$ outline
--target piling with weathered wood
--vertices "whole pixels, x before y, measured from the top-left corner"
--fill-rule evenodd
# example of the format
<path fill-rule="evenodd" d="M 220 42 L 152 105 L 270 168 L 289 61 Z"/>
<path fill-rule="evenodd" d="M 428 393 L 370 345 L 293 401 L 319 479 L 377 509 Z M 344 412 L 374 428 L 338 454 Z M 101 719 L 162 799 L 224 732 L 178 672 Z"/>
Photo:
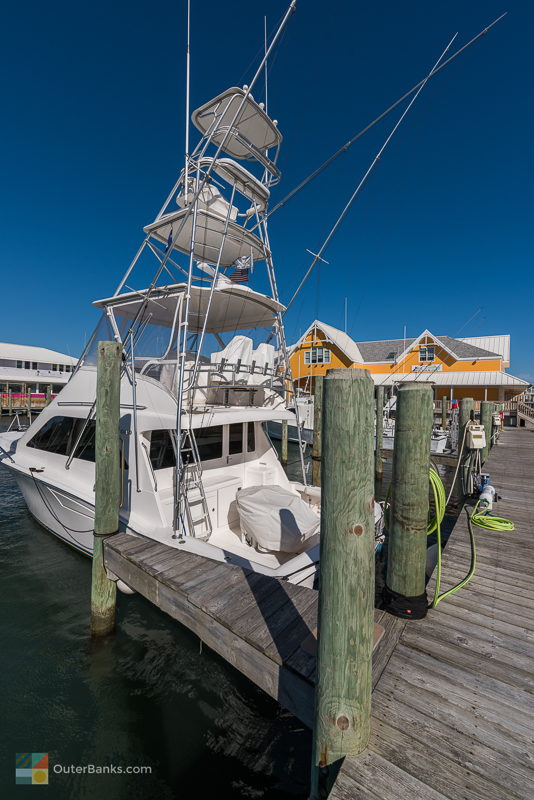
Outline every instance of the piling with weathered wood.
<path fill-rule="evenodd" d="M 374 569 L 373 384 L 368 370 L 334 369 L 327 372 L 323 386 L 323 421 L 321 540 L 315 723 L 312 768 L 312 797 L 318 797 L 317 778 L 321 769 L 323 778 L 331 765 L 348 754 L 358 754 L 367 747 L 370 730 L 371 691 L 371 660 L 373 639 Z"/>
<path fill-rule="evenodd" d="M 458 439 L 457 453 L 459 458 L 461 457 L 462 463 L 458 471 L 458 480 L 462 483 L 458 488 L 461 497 L 465 493 L 468 485 L 469 472 L 471 467 L 472 451 L 468 449 L 466 444 L 467 440 L 466 429 L 467 425 L 474 419 L 474 398 L 461 398 L 459 405 L 459 416 Z M 464 447 L 462 455 L 462 443 Z"/>
<path fill-rule="evenodd" d="M 493 404 L 489 401 L 482 401 L 480 411 L 480 423 L 484 426 L 486 442 L 485 446 L 481 451 L 481 462 L 484 463 L 487 458 L 489 453 L 493 426 L 492 409 Z"/>
<path fill-rule="evenodd" d="M 323 376 L 317 376 L 314 380 L 314 420 L 312 452 L 312 486 L 321 486 L 321 467 L 322 445 L 322 410 L 323 404 L 322 400 L 323 396 Z"/>
<path fill-rule="evenodd" d="M 8 390 L 8 412 L 10 416 L 12 415 L 13 411 L 13 402 L 12 391 L 10 387 Z"/>
<path fill-rule="evenodd" d="M 429 494 L 430 447 L 433 420 L 432 387 L 414 382 L 400 384 L 397 397 L 394 451 L 391 490 L 391 503 L 388 526 L 388 556 L 387 579 L 384 594 L 385 608 L 395 615 L 414 619 L 426 616 L 427 603 L 425 591 Z"/>
<path fill-rule="evenodd" d="M 93 636 L 101 636 L 110 633 L 115 626 L 116 583 L 108 578 L 103 559 L 103 538 L 117 532 L 119 527 L 120 482 L 119 433 L 120 409 L 120 382 L 122 351 L 122 345 L 113 341 L 104 341 L 98 343 L 96 411 L 95 455 L 95 520 L 94 527 L 91 602 L 91 632 Z"/>
<path fill-rule="evenodd" d="M 281 462 L 283 466 L 287 465 L 288 459 L 288 421 L 283 419 L 281 430 Z"/>
<path fill-rule="evenodd" d="M 46 393 L 45 404 L 46 406 L 50 404 L 52 397 L 51 398 L 52 392 L 52 385 L 47 385 L 46 389 Z"/>
<path fill-rule="evenodd" d="M 441 426 L 442 430 L 446 430 L 447 426 L 447 418 L 448 402 L 447 397 L 442 397 L 441 402 Z"/>
<path fill-rule="evenodd" d="M 375 454 L 375 479 L 381 482 L 383 475 L 383 461 L 382 457 L 383 439 L 383 421 L 384 399 L 384 386 L 376 386 L 376 431 Z"/>

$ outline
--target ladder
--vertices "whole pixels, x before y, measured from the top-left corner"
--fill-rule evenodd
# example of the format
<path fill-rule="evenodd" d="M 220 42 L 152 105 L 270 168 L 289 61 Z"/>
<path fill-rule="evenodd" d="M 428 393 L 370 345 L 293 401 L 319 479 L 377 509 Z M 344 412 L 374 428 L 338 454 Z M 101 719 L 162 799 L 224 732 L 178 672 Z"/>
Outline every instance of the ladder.
<path fill-rule="evenodd" d="M 179 453 L 180 467 L 182 478 L 180 482 L 180 492 L 177 500 L 179 513 L 183 508 L 186 517 L 189 536 L 196 536 L 197 525 L 203 526 L 197 538 L 210 538 L 213 528 L 206 497 L 202 477 L 203 470 L 194 433 L 191 429 L 184 429 L 182 433 L 182 442 Z M 200 509 L 200 515 L 194 513 L 196 509 Z M 192 496 L 197 492 L 199 496 Z"/>

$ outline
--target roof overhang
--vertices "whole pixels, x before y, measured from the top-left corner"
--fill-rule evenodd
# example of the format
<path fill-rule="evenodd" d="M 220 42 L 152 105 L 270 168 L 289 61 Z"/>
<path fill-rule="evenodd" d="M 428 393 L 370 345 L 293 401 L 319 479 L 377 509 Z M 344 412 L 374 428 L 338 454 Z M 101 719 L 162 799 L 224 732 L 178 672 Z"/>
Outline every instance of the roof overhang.
<path fill-rule="evenodd" d="M 395 373 L 388 375 L 381 373 L 371 374 L 375 385 L 389 386 L 405 382 L 414 382 L 442 386 L 466 386 L 481 387 L 500 386 L 521 388 L 528 385 L 528 382 L 507 373 L 495 370 L 491 371 L 440 372 Z"/>

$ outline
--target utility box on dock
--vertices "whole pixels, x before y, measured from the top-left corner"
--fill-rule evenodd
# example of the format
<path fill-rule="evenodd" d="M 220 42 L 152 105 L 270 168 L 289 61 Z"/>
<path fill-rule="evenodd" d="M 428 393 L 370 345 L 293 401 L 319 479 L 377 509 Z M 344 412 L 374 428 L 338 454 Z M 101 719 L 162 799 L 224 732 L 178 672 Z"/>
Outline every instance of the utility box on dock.
<path fill-rule="evenodd" d="M 486 440 L 485 429 L 483 425 L 472 425 L 468 428 L 466 440 L 466 445 L 468 449 L 474 449 L 478 450 L 483 449 L 486 445 Z"/>

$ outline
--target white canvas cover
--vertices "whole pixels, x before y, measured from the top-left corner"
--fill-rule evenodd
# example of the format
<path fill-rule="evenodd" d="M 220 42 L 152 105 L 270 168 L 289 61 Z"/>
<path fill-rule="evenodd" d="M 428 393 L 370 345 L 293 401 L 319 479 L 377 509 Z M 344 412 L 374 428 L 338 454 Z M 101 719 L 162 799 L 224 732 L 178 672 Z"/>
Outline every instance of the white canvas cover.
<path fill-rule="evenodd" d="M 235 365 L 239 359 L 243 365 L 250 365 L 252 359 L 253 345 L 252 341 L 249 337 L 242 335 L 236 335 L 230 341 L 226 347 L 222 350 L 211 354 L 211 364 L 220 364 L 223 359 L 230 364 Z"/>
<path fill-rule="evenodd" d="M 303 543 L 319 531 L 320 519 L 300 497 L 277 485 L 247 487 L 238 492 L 236 499 L 242 533 L 253 540 L 256 545 L 262 549 L 270 551 L 292 553 L 303 550 Z"/>

